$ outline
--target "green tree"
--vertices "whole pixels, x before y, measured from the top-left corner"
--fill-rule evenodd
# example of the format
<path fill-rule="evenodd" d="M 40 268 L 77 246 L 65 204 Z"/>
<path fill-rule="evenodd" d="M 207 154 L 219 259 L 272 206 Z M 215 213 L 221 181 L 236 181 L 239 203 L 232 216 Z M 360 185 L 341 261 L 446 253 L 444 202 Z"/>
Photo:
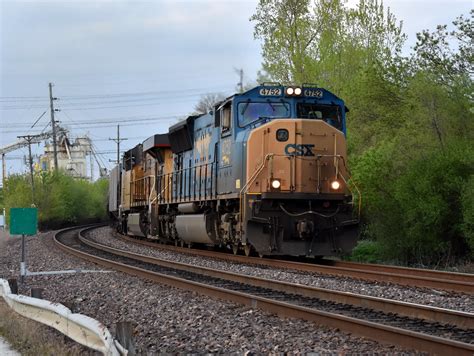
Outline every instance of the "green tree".
<path fill-rule="evenodd" d="M 362 229 L 363 237 L 377 241 L 359 245 L 357 258 L 396 260 L 406 263 L 445 264 L 467 256 L 474 250 L 473 185 L 474 160 L 472 147 L 474 127 L 474 88 L 472 79 L 474 51 L 473 28 L 473 11 L 467 16 L 460 16 L 453 23 L 455 29 L 449 32 L 443 24 L 433 32 L 426 30 L 420 33 L 413 53 L 408 57 L 401 56 L 401 49 L 406 38 L 401 26 L 392 13 L 377 0 L 361 0 L 353 9 L 346 7 L 343 1 L 335 0 L 295 3 L 288 0 L 260 0 L 256 13 L 251 19 L 255 24 L 255 37 L 262 40 L 263 68 L 271 79 L 283 82 L 315 82 L 342 97 L 351 110 L 348 116 L 348 130 L 349 158 L 353 177 L 362 191 L 363 213 Z"/>
<path fill-rule="evenodd" d="M 342 0 L 316 1 L 312 4 L 308 1 L 286 0 L 261 0 L 254 15 L 249 19 L 255 22 L 254 37 L 262 40 L 263 69 L 271 75 L 273 79 L 286 83 L 316 82 L 337 92 L 345 88 L 350 79 L 360 71 L 378 61 L 386 62 L 392 53 L 399 53 L 405 39 L 401 32 L 401 27 L 389 11 L 385 13 L 382 5 L 376 0 L 361 1 L 355 9 L 346 8 Z"/>
<path fill-rule="evenodd" d="M 77 180 L 61 172 L 54 173 L 43 173 L 35 176 L 35 205 L 38 209 L 40 226 L 45 227 L 57 227 L 67 224 L 79 223 L 87 221 L 91 219 L 106 219 L 106 210 L 108 187 L 108 181 L 104 179 L 99 180 L 93 183 L 85 180 Z M 27 207 L 31 206 L 31 188 L 29 178 L 24 175 L 12 175 L 6 180 L 4 188 L 4 202 L 6 208 L 17 207 Z"/>
<path fill-rule="evenodd" d="M 260 0 L 256 13 L 249 19 L 256 22 L 254 34 L 255 38 L 263 39 L 262 54 L 264 59 L 263 68 L 266 72 L 270 73 L 274 79 L 287 83 L 294 81 L 306 81 L 306 63 L 311 60 L 311 47 L 318 33 L 318 29 L 312 26 L 314 22 L 313 16 L 310 12 L 310 0 Z"/>
<path fill-rule="evenodd" d="M 471 78 L 474 73 L 474 10 L 470 10 L 470 17 L 459 16 L 453 23 L 456 29 L 451 32 L 447 30 L 447 25 L 441 25 L 437 26 L 436 31 L 432 32 L 425 30 L 417 34 L 417 42 L 415 46 L 415 54 L 414 58 L 420 69 L 431 71 L 438 76 L 438 82 L 443 83 L 449 82 L 460 76 L 467 76 Z M 457 47 L 453 49 L 453 42 Z"/>

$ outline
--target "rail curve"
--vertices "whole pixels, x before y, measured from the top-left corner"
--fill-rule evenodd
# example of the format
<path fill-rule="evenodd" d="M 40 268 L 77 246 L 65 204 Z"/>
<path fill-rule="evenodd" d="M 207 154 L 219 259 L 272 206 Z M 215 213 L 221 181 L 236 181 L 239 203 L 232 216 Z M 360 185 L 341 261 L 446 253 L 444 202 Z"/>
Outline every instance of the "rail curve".
<path fill-rule="evenodd" d="M 78 230 L 79 241 L 68 246 L 55 237 L 55 243 L 62 249 L 86 260 L 133 275 L 152 280 L 157 282 L 257 308 L 283 316 L 299 318 L 336 328 L 375 340 L 433 353 L 452 354 L 473 354 L 474 345 L 462 341 L 454 340 L 369 321 L 345 315 L 279 300 L 275 298 L 263 296 L 250 290 L 259 289 L 271 294 L 283 296 L 296 295 L 300 298 L 318 299 L 324 302 L 329 300 L 358 308 L 372 309 L 383 314 L 393 313 L 412 317 L 418 314 L 417 318 L 454 325 L 459 329 L 459 333 L 466 335 L 467 339 L 472 338 L 474 315 L 425 306 L 421 308 L 414 304 L 390 301 L 379 298 L 362 296 L 350 293 L 333 292 L 316 288 L 256 278 L 179 263 L 171 262 L 136 254 L 99 244 L 86 238 L 85 233 L 95 227 Z M 246 286 L 242 291 L 210 284 L 208 279 L 215 279 Z M 159 272 L 128 264 L 131 260 L 159 267 Z M 191 274 L 193 278 L 178 276 L 176 272 L 166 274 L 166 269 Z M 90 253 L 92 248 L 99 249 L 101 254 L 108 254 L 108 258 L 98 256 Z M 85 244 L 89 252 L 77 250 L 80 243 Z M 193 280 L 197 275 L 205 276 L 202 283 Z M 109 258 L 129 260 L 114 261 Z"/>
<path fill-rule="evenodd" d="M 328 265 L 290 261 L 285 260 L 251 257 L 213 251 L 194 249 L 169 245 L 157 244 L 156 242 L 138 239 L 122 235 L 119 236 L 123 240 L 153 247 L 163 249 L 206 257 L 219 258 L 225 260 L 234 262 L 251 264 L 276 268 L 291 269 L 300 271 L 355 278 L 372 281 L 383 282 L 388 282 L 396 284 L 417 287 L 431 288 L 435 289 L 474 294 L 474 275 L 465 273 L 458 273 L 430 270 L 392 266 L 335 261 L 327 261 Z"/>

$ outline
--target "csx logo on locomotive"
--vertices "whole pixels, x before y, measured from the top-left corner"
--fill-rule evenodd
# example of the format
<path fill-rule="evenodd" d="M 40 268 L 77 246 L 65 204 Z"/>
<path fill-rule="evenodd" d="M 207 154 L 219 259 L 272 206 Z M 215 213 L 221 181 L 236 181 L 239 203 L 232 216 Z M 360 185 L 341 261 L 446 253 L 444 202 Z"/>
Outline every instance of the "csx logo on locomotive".
<path fill-rule="evenodd" d="M 315 155 L 312 150 L 315 146 L 316 145 L 310 144 L 287 144 L 285 147 L 285 154 L 287 155 L 300 156 L 315 156 Z"/>

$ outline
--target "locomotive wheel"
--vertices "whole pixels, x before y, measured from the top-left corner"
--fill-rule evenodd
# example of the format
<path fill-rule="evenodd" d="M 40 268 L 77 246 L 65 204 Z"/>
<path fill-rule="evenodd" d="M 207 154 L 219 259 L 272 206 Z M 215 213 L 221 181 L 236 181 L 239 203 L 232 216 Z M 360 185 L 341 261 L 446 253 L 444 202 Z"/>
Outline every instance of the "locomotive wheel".
<path fill-rule="evenodd" d="M 244 251 L 246 257 L 247 255 L 247 258 L 250 254 L 251 250 L 251 246 L 247 244 L 244 247 Z"/>
<path fill-rule="evenodd" d="M 239 246 L 237 245 L 239 244 L 234 244 L 232 247 L 233 254 L 236 255 L 237 255 Z"/>

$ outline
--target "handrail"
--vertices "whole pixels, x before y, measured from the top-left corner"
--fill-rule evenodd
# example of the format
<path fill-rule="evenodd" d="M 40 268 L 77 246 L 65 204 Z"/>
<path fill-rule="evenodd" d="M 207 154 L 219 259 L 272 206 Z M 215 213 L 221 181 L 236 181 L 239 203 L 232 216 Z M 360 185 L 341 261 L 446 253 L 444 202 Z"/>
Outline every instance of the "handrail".
<path fill-rule="evenodd" d="M 11 308 L 18 313 L 23 316 L 54 328 L 75 341 L 85 346 L 101 352 L 105 355 L 112 356 L 127 355 L 128 351 L 115 340 L 107 328 L 98 321 L 85 315 L 81 314 L 72 313 L 72 311 L 63 305 L 44 300 L 21 295 L 12 294 L 8 281 L 4 279 L 0 279 L 0 295 Z"/>
<path fill-rule="evenodd" d="M 217 177 L 212 176 L 217 170 L 217 162 L 210 162 L 184 168 L 178 169 L 168 173 L 164 173 L 156 175 L 156 179 L 163 180 L 168 180 L 167 186 L 172 186 L 173 190 L 170 197 L 166 198 L 166 202 L 178 203 L 185 201 L 200 200 L 203 195 L 205 200 L 209 197 L 216 196 L 217 192 L 213 192 L 213 188 L 216 189 Z M 194 186 L 193 183 L 193 172 L 194 174 Z M 210 179 L 209 185 L 208 183 L 208 179 Z"/>
<path fill-rule="evenodd" d="M 265 167 L 267 161 L 271 158 L 273 158 L 274 154 L 270 153 L 271 154 L 266 154 L 264 159 L 261 165 L 254 173 L 243 187 L 239 193 L 239 201 L 240 221 L 242 224 L 244 216 L 244 212 L 242 209 L 242 194 L 245 194 L 244 190 L 248 189 L 261 172 Z"/>
<path fill-rule="evenodd" d="M 342 163 L 346 170 L 349 179 L 351 177 L 349 172 L 346 166 L 345 160 L 343 156 L 338 154 L 320 154 L 315 157 L 305 157 L 292 155 L 291 157 L 297 158 L 303 160 L 309 161 L 316 160 L 318 161 L 322 158 L 333 158 L 337 162 L 335 166 L 336 172 L 336 179 L 339 177 L 344 181 L 352 196 L 353 194 L 351 187 L 346 178 L 341 173 L 339 169 L 339 163 L 342 159 Z M 266 166 L 266 162 L 271 158 L 272 159 L 275 157 L 281 157 L 288 158 L 288 155 L 271 153 L 267 153 L 262 163 L 258 168 L 253 174 L 248 181 L 243 187 L 239 193 L 239 202 L 241 214 L 240 215 L 240 222 L 243 222 L 244 214 L 242 200 L 242 196 L 245 192 L 251 185 Z M 361 193 L 355 182 L 352 181 L 353 185 L 356 190 L 358 194 L 358 216 L 357 220 L 361 219 L 360 218 L 361 206 Z"/>

